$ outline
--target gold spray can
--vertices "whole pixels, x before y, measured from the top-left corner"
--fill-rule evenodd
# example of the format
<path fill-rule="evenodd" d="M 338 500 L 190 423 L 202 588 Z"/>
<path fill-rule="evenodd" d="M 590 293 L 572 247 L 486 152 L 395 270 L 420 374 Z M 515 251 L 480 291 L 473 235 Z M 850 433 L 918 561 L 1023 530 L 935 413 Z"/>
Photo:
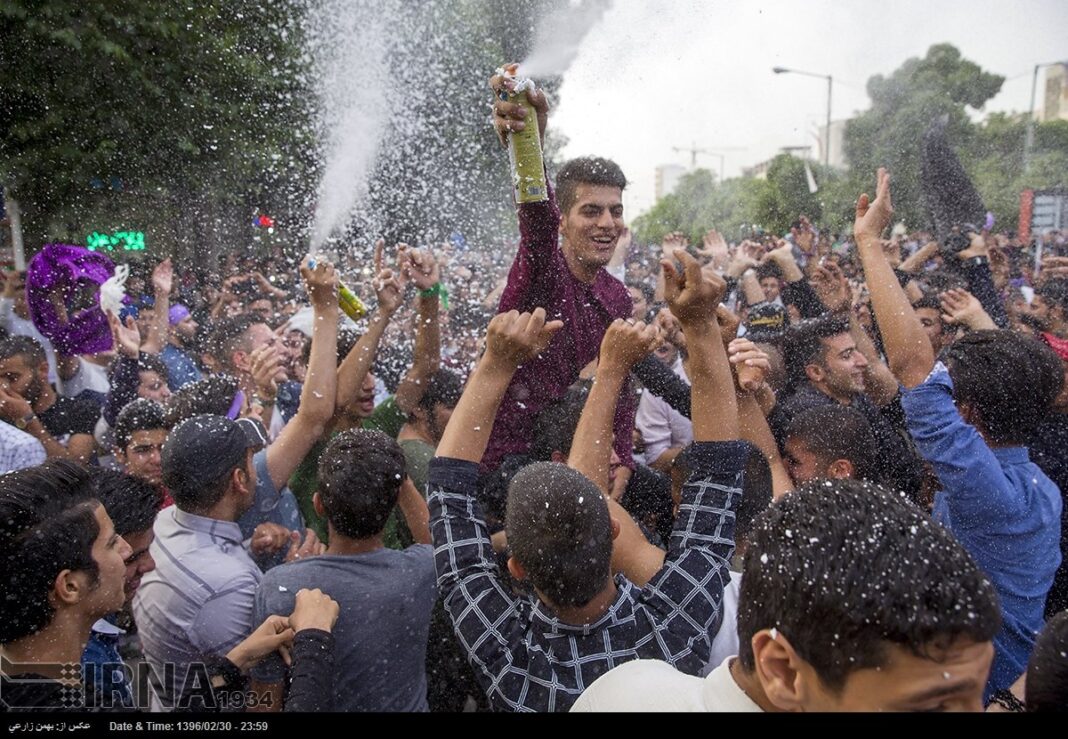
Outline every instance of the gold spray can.
<path fill-rule="evenodd" d="M 508 149 L 513 183 L 515 202 L 520 203 L 543 202 L 548 196 L 539 127 L 536 114 L 527 98 L 526 91 L 534 89 L 534 83 L 528 79 L 517 80 L 513 90 L 500 90 L 499 95 L 502 100 L 521 106 L 528 112 L 524 119 L 525 127 L 520 131 L 512 131 L 508 137 Z M 506 76 L 514 79 L 515 67 L 510 67 L 505 70 Z"/>

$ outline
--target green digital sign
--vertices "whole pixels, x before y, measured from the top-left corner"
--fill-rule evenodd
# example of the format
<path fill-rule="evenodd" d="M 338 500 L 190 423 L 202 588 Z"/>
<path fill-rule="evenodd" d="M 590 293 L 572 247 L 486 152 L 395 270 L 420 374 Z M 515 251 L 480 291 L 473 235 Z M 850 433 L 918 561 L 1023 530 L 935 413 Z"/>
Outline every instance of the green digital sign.
<path fill-rule="evenodd" d="M 137 231 L 118 231 L 110 234 L 94 232 L 86 237 L 86 247 L 92 251 L 141 251 L 145 250 L 145 236 L 143 232 Z"/>

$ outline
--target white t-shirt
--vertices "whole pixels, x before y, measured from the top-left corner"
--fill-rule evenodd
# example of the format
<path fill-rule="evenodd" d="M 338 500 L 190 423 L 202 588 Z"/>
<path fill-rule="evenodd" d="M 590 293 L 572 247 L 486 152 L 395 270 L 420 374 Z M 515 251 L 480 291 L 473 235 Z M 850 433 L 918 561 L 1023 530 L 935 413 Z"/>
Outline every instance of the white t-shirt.
<path fill-rule="evenodd" d="M 728 658 L 739 653 L 739 642 L 737 628 L 737 615 L 741 578 L 741 573 L 731 571 L 730 576 L 730 582 L 724 590 L 721 607 L 722 615 L 721 625 L 712 642 L 709 661 L 701 671 L 701 676 L 707 676 Z"/>
<path fill-rule="evenodd" d="M 85 390 L 91 390 L 106 395 L 110 388 L 110 383 L 108 377 L 108 368 L 89 361 L 78 355 L 78 370 L 74 376 L 69 379 L 63 381 L 62 394 L 68 397 L 75 397 Z"/>
<path fill-rule="evenodd" d="M 650 465 L 670 448 L 688 446 L 693 440 L 692 421 L 673 409 L 666 401 L 646 390 L 640 397 L 635 417 L 635 424 L 641 433 L 645 448 L 645 458 Z M 672 368 L 676 375 L 685 382 L 689 382 L 680 356 Z"/>
<path fill-rule="evenodd" d="M 571 709 L 572 712 L 760 712 L 761 708 L 745 694 L 730 674 L 729 666 L 734 657 L 725 660 L 706 677 L 702 678 L 684 674 L 665 662 L 656 660 L 639 660 L 628 662 L 611 670 L 592 683 L 579 697 Z"/>

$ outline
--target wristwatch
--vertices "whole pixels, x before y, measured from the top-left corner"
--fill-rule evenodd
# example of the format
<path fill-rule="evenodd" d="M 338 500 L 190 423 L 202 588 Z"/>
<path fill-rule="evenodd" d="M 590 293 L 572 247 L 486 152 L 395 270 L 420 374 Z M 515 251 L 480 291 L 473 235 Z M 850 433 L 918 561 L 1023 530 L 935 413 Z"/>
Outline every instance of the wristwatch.
<path fill-rule="evenodd" d="M 23 417 L 15 421 L 15 425 L 19 430 L 24 430 L 34 421 L 36 417 L 35 413 L 31 412 Z"/>

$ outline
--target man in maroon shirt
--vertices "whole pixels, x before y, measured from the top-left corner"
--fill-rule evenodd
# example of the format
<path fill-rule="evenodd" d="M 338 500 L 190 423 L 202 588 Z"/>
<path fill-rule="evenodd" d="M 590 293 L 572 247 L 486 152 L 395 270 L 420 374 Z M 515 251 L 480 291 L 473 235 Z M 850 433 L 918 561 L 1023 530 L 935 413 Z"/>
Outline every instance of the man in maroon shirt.
<path fill-rule="evenodd" d="M 629 318 L 632 311 L 630 296 L 624 285 L 605 271 L 624 226 L 621 195 L 627 181 L 616 163 L 600 158 L 582 158 L 567 162 L 558 174 L 556 191 L 549 185 L 547 201 L 517 205 L 521 241 L 497 310 L 527 312 L 543 306 L 549 320 L 562 319 L 565 328 L 557 332 L 546 351 L 517 370 L 498 412 L 483 463 L 485 469 L 495 469 L 507 455 L 527 453 L 531 445 L 535 420 L 544 408 L 561 398 L 585 366 L 596 359 L 605 331 L 615 318 Z M 629 382 L 623 388 L 614 419 L 616 470 L 612 490 L 622 492 L 633 468 L 631 445 L 635 405 Z M 498 99 L 494 108 L 494 124 L 503 143 L 509 132 L 524 128 L 524 109 Z M 548 105 L 543 92 L 526 92 L 537 117 L 542 138 L 546 128 Z M 509 83 L 496 76 L 490 82 L 495 91 Z"/>

